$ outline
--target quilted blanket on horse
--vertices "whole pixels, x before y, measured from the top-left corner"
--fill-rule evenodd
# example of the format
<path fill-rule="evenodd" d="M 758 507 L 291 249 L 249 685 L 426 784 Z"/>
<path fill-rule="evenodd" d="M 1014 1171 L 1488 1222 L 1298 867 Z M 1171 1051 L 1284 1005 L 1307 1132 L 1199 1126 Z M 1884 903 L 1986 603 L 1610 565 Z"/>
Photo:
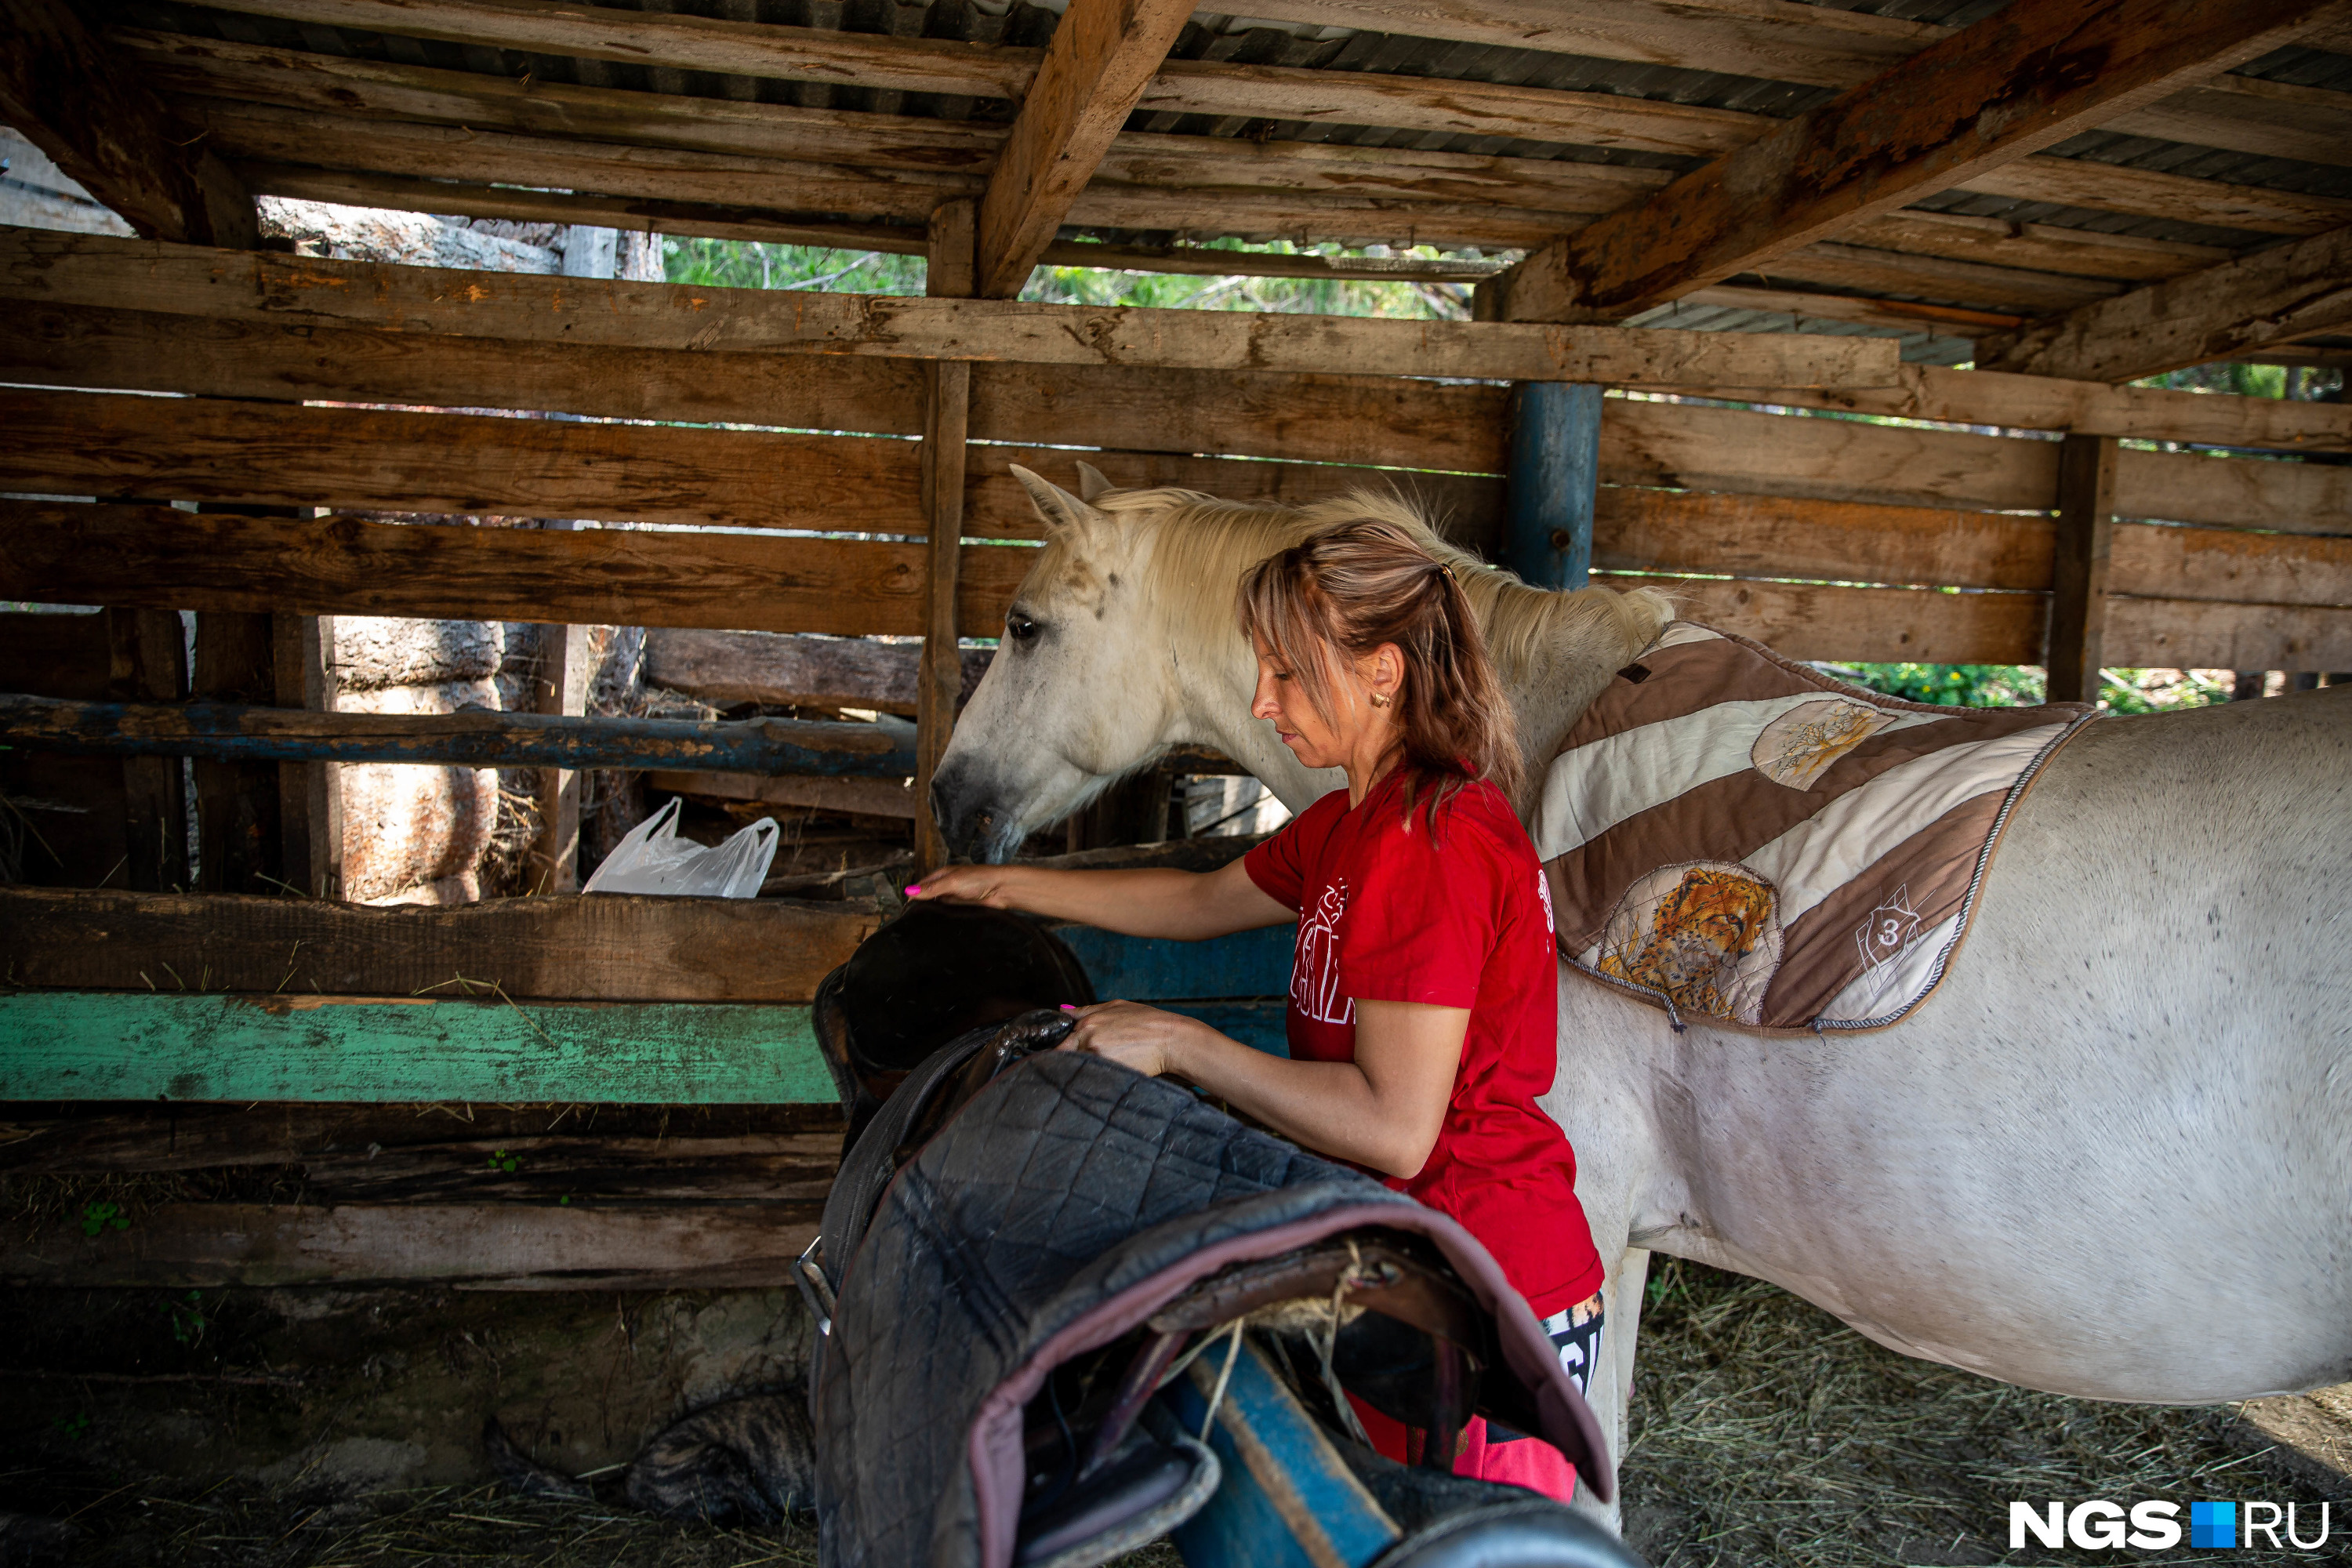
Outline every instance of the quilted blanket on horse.
<path fill-rule="evenodd" d="M 1877 1029 L 1906 1017 L 1942 980 L 1965 933 L 1975 897 L 2012 808 L 2049 758 L 2097 713 L 2089 704 L 1972 710 L 1911 703 L 1846 685 L 1736 636 L 1678 621 L 1611 682 L 1574 727 L 1547 773 L 1532 834 L 1547 870 L 1561 953 L 1580 971 L 1683 1015 L 1769 1032 Z"/>

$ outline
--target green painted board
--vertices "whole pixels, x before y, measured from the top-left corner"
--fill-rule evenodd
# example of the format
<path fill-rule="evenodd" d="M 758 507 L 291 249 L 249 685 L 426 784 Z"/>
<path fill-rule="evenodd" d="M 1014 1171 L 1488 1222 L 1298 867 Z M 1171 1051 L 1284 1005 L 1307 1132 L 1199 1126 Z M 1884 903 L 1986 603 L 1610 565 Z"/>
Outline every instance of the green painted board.
<path fill-rule="evenodd" d="M 566 1003 L 76 992 L 27 992 L 0 996 L 0 1100 L 426 1101 L 731 1104 L 832 1103 L 838 1099 L 803 1005 L 688 1003 Z"/>

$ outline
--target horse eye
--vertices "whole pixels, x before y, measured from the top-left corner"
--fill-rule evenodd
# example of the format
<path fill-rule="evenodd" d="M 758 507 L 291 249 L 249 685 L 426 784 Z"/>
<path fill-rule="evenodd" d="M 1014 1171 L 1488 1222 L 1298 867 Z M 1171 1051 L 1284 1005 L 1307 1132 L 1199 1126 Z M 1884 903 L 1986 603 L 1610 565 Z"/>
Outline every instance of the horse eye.
<path fill-rule="evenodd" d="M 1015 612 L 1008 616 L 1007 626 L 1008 633 L 1015 641 L 1025 642 L 1034 640 L 1041 629 L 1036 622 L 1025 615 Z"/>

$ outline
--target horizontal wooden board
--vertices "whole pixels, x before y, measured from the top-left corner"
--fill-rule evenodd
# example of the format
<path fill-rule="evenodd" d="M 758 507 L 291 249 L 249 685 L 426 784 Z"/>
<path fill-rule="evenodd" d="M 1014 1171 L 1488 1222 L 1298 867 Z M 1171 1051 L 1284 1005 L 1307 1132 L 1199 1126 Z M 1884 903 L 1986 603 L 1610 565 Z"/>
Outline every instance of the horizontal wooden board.
<path fill-rule="evenodd" d="M 378 329 L 325 329 L 121 310 L 47 306 L 0 315 L 0 361 L 16 379 L 68 386 L 168 391 L 211 396 L 551 410 L 618 418 L 758 425 L 906 436 L 920 433 L 920 371 L 917 361 L 836 358 L 815 369 L 796 359 L 752 353 L 725 355 L 413 334 Z M 1027 442 L 1501 472 L 1508 393 L 1499 386 L 1391 378 L 992 363 L 974 366 L 971 432 L 974 440 Z"/>
<path fill-rule="evenodd" d="M 773 775 L 740 773 L 696 773 L 652 771 L 643 775 L 647 787 L 710 800 L 756 802 L 782 807 L 911 820 L 917 817 L 921 801 L 910 780 Z"/>
<path fill-rule="evenodd" d="M 0 391 L 0 420 L 13 435 L 0 448 L 0 489 L 36 492 L 705 525 L 920 533 L 919 450 L 911 441 L 452 414 L 244 404 L 224 399 Z"/>
<path fill-rule="evenodd" d="M 1610 572 L 1687 573 L 2046 592 L 2052 576 L 2053 524 L 2049 520 L 1948 508 L 1897 507 L 1832 500 L 1603 486 L 1597 494 L 1593 566 Z"/>
<path fill-rule="evenodd" d="M 2115 296 L 2126 287 L 2120 283 L 1989 263 L 1975 259 L 1914 254 L 1840 240 L 1810 244 L 1778 257 L 1759 270 L 1770 279 L 1866 293 L 1911 296 L 1968 307 L 2034 315 L 2065 310 Z"/>
<path fill-rule="evenodd" d="M 908 714 L 915 712 L 917 671 L 922 645 L 859 639 L 776 637 L 772 635 L 660 628 L 647 634 L 643 669 L 646 682 L 719 704 L 752 702 L 776 706 L 853 707 Z M 962 649 L 961 700 L 967 700 L 993 656 L 992 648 Z"/>
<path fill-rule="evenodd" d="M 856 776 L 900 782 L 915 772 L 914 748 L 902 732 L 869 723 L 764 718 L 733 721 L 611 718 L 480 710 L 380 714 L 209 702 L 81 702 L 20 694 L 0 694 L 0 742 L 26 750 L 125 757 L 194 757 L 227 763 L 425 763 L 467 767 L 639 770 L 656 766 L 688 772 L 754 771 L 766 774 Z"/>
<path fill-rule="evenodd" d="M 168 508 L 0 501 L 0 522 L 10 546 L 0 557 L 0 595 L 32 602 L 104 604 L 138 607 L 497 619 L 864 635 L 919 635 L 922 627 L 921 545 L 705 532 L 512 530 L 184 513 Z M 960 629 L 964 636 L 994 636 L 1031 557 L 1016 546 L 971 545 L 959 574 Z"/>
<path fill-rule="evenodd" d="M 700 1003 L 461 1000 L 274 994 L 42 991 L 0 995 L 0 1036 L 16 1043 L 0 1065 L 0 1098 L 25 1100 L 319 1100 L 814 1103 L 837 1098 L 803 1005 Z"/>
<path fill-rule="evenodd" d="M 1630 399 L 1610 399 L 1603 406 L 1600 462 L 1602 482 L 1912 505 L 1953 505 L 1989 510 L 2045 509 L 2054 504 L 2057 444 L 1815 417 L 1789 417 L 1747 411 Z"/>
<path fill-rule="evenodd" d="M 964 524 L 967 538 L 1041 538 L 1045 530 L 1027 495 L 1008 470 L 1016 463 L 1075 492 L 1078 488 L 1077 461 L 1090 462 L 1121 489 L 1171 486 L 1232 500 L 1267 505 L 1297 505 L 1335 499 L 1359 489 L 1399 492 L 1414 500 L 1443 534 L 1472 549 L 1488 549 L 1500 536 L 1507 481 L 1492 477 L 1310 464 L 1286 464 L 1158 453 L 1077 451 L 974 445 L 967 449 L 969 481 Z"/>
<path fill-rule="evenodd" d="M 814 1161 L 838 1158 L 845 1124 L 837 1105 L 606 1106 L 562 1103 L 514 1106 L 445 1102 L 384 1105 L 276 1102 L 258 1106 L 45 1103 L 0 1101 L 0 1119 L 16 1135 L 0 1148 L 0 1171 L 15 1174 L 84 1174 L 206 1170 L 239 1166 L 310 1166 L 366 1160 L 371 1147 L 382 1154 L 477 1145 L 539 1150 L 608 1142 L 688 1162 L 701 1149 L 790 1154 Z"/>
<path fill-rule="evenodd" d="M 9 228 L 0 232 L 0 298 L 34 304 L 77 304 L 331 327 L 377 326 L 412 331 L 650 348 L 1391 375 L 1406 367 L 1422 375 L 1506 380 L 1581 380 L 1616 384 L 1891 385 L 1896 379 L 1896 346 L 1882 340 L 1163 310 L 1103 309 L 991 300 L 714 289 L 334 261 Z"/>
<path fill-rule="evenodd" d="M 438 1283 L 460 1289 L 568 1290 L 774 1288 L 790 1279 L 793 1261 L 816 1235 L 821 1205 L 806 1202 L 620 1206 L 493 1204 L 304 1205 L 172 1204 L 143 1210 L 129 1229 L 86 1238 L 77 1227 L 36 1237 L 12 1233 L 0 1245 L 0 1280 L 16 1286 L 184 1288 Z"/>
<path fill-rule="evenodd" d="M 2112 666 L 2319 670 L 2352 668 L 2352 608 L 2201 603 L 2189 600 L 2116 597 L 2109 601 L 2104 658 Z"/>
<path fill-rule="evenodd" d="M 1905 365 L 1897 386 L 1874 389 L 1783 389 L 1766 394 L 1691 388 L 1688 395 L 1959 424 L 2063 431 L 2143 439 L 2306 451 L 2352 452 L 2352 406 L 2296 401 L 2163 390 L 1927 365 Z"/>
<path fill-rule="evenodd" d="M 2126 449 L 2118 455 L 2115 503 L 2118 515 L 2308 534 L 2352 535 L 2352 468 L 2336 464 Z"/>
<path fill-rule="evenodd" d="M 1605 571 L 1687 573 L 2046 593 L 2052 581 L 2053 523 L 2048 518 L 1945 509 L 1888 507 L 1834 501 L 1602 487 L 1596 510 L 1593 563 Z M 2269 605 L 2352 605 L 2352 539 L 2303 537 L 2255 531 L 2120 522 L 2115 528 L 2109 591 L 2148 597 Z"/>
<path fill-rule="evenodd" d="M 2154 282 L 2229 259 L 2232 253 L 2222 247 L 2102 233 L 2095 231 L 1916 209 L 1905 209 L 1877 216 L 1843 231 L 1842 237 L 1852 245 L 1903 253 L 1978 262 L 1997 268 L 2125 282 Z"/>
<path fill-rule="evenodd" d="M 2309 235 L 2352 223 L 2352 200 L 2195 178 L 2095 161 L 2036 154 L 1975 174 L 1956 187 L 1964 191 L 2134 216 L 2155 216 L 2268 234 Z"/>
<path fill-rule="evenodd" d="M 1647 584 L 1665 590 L 1676 599 L 1680 616 L 1761 641 L 1789 658 L 1859 662 L 2023 663 L 2041 660 L 2046 595 L 2018 593 L 1981 593 L 1611 574 L 1593 580 L 1616 588 Z"/>

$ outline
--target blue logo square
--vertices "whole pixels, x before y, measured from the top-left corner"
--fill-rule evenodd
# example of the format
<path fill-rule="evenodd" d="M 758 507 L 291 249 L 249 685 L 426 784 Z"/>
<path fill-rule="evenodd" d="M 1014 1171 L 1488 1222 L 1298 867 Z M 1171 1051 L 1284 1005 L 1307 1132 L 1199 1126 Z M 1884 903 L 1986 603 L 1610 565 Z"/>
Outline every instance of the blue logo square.
<path fill-rule="evenodd" d="M 2190 1504 L 2190 1545 L 2194 1548 L 2235 1548 L 2237 1544 L 2237 1504 L 2231 1501 L 2197 1501 Z"/>

